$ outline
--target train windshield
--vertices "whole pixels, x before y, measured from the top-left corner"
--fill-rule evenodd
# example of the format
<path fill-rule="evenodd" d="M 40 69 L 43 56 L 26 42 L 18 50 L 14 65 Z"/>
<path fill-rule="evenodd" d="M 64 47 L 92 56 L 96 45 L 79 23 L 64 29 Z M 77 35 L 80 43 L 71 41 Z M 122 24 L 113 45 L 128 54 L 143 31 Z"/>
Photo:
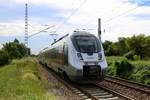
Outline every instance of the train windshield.
<path fill-rule="evenodd" d="M 73 44 L 75 44 L 75 48 L 76 48 L 78 52 L 87 53 L 96 53 L 100 51 L 100 46 L 99 42 L 97 38 L 93 36 L 75 36 L 74 39 L 75 39 L 75 43 Z"/>

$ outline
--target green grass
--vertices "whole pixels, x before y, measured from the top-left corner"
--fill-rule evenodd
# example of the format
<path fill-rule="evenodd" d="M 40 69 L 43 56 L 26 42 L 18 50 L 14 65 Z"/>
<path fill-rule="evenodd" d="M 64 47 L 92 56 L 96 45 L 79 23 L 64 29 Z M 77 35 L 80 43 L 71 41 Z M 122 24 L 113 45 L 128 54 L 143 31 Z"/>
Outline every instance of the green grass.
<path fill-rule="evenodd" d="M 9 65 L 3 66 L 0 67 L 0 100 L 54 100 L 58 99 L 58 97 L 54 95 L 47 92 L 44 85 L 45 85 L 45 82 L 42 81 L 40 77 L 41 77 L 40 73 L 38 69 L 38 65 L 39 66 L 36 62 L 35 59 L 31 58 L 24 58 L 26 59 L 17 60 L 13 60 Z"/>
<path fill-rule="evenodd" d="M 140 83 L 150 84 L 150 60 L 138 60 L 136 61 L 128 61 L 134 66 L 134 70 L 130 77 L 127 78 L 133 81 L 142 82 Z M 115 65 L 115 62 L 120 62 L 124 59 L 126 58 L 122 57 L 118 57 L 113 56 L 109 57 L 106 57 L 108 65 L 107 72 L 107 74 L 112 76 L 116 76 L 116 69 L 117 69 Z"/>

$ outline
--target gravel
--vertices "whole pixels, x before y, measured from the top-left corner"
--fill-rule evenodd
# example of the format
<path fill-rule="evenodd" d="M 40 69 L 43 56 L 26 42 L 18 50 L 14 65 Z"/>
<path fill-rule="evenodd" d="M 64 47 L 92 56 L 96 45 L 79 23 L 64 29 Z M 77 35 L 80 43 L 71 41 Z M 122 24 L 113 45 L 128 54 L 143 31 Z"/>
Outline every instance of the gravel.
<path fill-rule="evenodd" d="M 53 75 L 44 68 L 41 66 L 39 67 L 41 68 L 39 68 L 41 72 L 42 78 L 42 79 L 46 80 L 47 84 L 47 86 L 45 86 L 47 90 L 47 92 L 51 94 L 52 93 L 56 95 L 57 97 L 58 95 L 58 100 L 83 100 L 83 99 L 74 93 L 70 90 L 63 84 L 56 79 Z"/>
<path fill-rule="evenodd" d="M 127 88 L 119 85 L 113 84 L 115 83 L 110 83 L 105 81 L 101 81 L 103 82 L 99 83 L 101 86 L 110 88 L 111 89 L 119 93 L 123 94 L 136 100 L 150 100 L 150 95 L 139 92 L 133 89 Z"/>

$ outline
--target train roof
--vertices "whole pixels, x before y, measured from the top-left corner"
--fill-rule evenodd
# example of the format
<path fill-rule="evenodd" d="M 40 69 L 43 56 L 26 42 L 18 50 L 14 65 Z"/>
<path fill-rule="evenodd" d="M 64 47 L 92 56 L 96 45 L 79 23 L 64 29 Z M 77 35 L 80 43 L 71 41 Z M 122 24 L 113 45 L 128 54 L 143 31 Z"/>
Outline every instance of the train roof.
<path fill-rule="evenodd" d="M 74 31 L 72 35 L 94 35 L 90 33 L 91 32 L 83 31 Z"/>
<path fill-rule="evenodd" d="M 91 32 L 83 31 L 75 31 L 71 34 L 67 34 L 63 36 L 51 44 L 52 45 L 53 45 L 63 39 L 69 36 L 72 37 L 80 35 L 92 36 L 96 36 L 90 33 Z"/>
<path fill-rule="evenodd" d="M 63 39 L 67 37 L 71 37 L 72 38 L 76 36 L 83 36 L 81 35 L 86 36 L 84 35 L 89 36 L 93 36 L 97 37 L 95 35 L 90 33 L 91 32 L 83 31 L 77 31 L 79 30 L 75 31 L 71 34 L 67 34 L 58 39 L 54 42 L 51 44 L 51 46 L 55 44 Z M 51 47 L 49 46 L 46 47 L 40 51 L 40 53 L 45 51 Z"/>
<path fill-rule="evenodd" d="M 72 38 L 76 36 L 83 36 L 81 35 L 86 36 L 84 35 L 89 36 L 93 36 L 97 37 L 95 35 L 90 33 L 91 32 L 83 31 L 74 31 L 72 35 L 71 36 Z"/>

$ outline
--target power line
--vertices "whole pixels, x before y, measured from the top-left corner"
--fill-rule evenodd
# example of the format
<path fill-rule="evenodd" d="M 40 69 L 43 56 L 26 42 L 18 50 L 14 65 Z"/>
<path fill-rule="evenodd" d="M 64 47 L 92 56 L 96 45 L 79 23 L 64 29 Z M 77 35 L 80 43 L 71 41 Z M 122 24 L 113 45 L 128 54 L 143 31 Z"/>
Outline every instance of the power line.
<path fill-rule="evenodd" d="M 143 6 L 147 3 L 150 3 L 150 1 L 147 1 L 145 2 L 139 6 L 136 7 L 128 10 L 120 14 L 109 19 L 103 22 L 102 24 L 104 24 L 112 20 L 116 19 L 116 18 L 124 15 L 138 8 Z M 121 6 L 117 7 L 110 11 L 114 11 L 114 9 L 119 8 L 121 8 L 119 7 Z M 82 25 L 83 26 L 84 26 L 88 23 Z M 92 21 L 87 22 L 89 23 L 90 22 Z M 96 24 L 96 26 L 97 26 L 97 25 Z"/>
<path fill-rule="evenodd" d="M 109 19 L 101 23 L 104 24 L 117 18 L 118 17 L 122 16 L 134 10 L 143 6 L 147 3 L 150 3 L 150 1 L 147 1 L 145 2 L 139 6 L 136 7 L 128 10 L 120 14 Z M 85 25 L 85 24 L 84 23 L 84 25 Z M 96 24 L 96 26 L 97 26 L 97 25 Z"/>
<path fill-rule="evenodd" d="M 106 23 L 117 18 L 118 17 L 122 16 L 138 8 L 143 6 L 147 3 L 149 2 L 150 4 L 150 1 L 147 1 L 145 2 L 139 6 L 136 7 L 128 10 L 120 14 L 109 19 L 103 22 L 102 24 Z"/>
<path fill-rule="evenodd" d="M 60 29 L 62 25 L 66 23 L 78 10 L 85 4 L 87 0 L 84 0 L 72 13 L 60 24 L 56 30 L 57 33 L 58 29 Z"/>
<path fill-rule="evenodd" d="M 111 12 L 114 12 L 116 8 L 117 9 L 121 7 L 122 6 L 119 6 L 112 8 L 113 9 L 109 11 Z M 87 25 L 87 24 L 92 22 L 94 20 L 90 19 L 88 22 L 82 25 L 83 26 Z M 107 15 L 109 13 L 107 12 L 103 12 L 105 13 L 101 13 L 100 15 Z M 93 14 L 92 17 L 94 16 Z M 88 17 L 89 17 L 89 16 L 88 15 Z"/>
<path fill-rule="evenodd" d="M 27 37 L 30 38 L 36 35 L 49 29 L 55 26 L 56 25 L 52 25 L 52 26 L 46 28 L 40 31 L 33 34 Z"/>

